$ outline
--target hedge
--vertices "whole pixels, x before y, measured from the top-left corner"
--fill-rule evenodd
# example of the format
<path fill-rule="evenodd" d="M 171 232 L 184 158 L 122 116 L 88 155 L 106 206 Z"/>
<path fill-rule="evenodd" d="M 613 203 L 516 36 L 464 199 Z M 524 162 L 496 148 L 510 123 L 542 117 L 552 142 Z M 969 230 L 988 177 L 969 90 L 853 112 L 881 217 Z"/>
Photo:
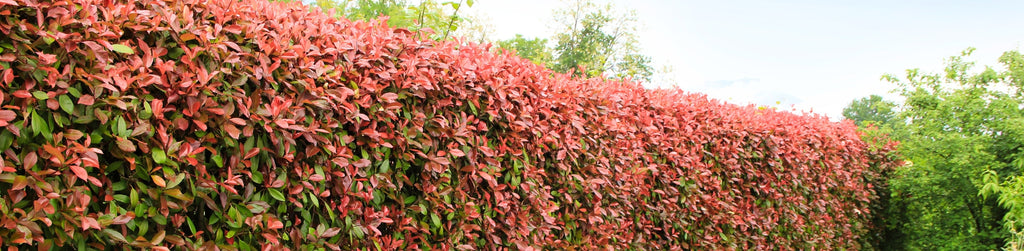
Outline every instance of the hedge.
<path fill-rule="evenodd" d="M 382 20 L 359 22 L 336 19 L 300 4 L 250 0 L 0 0 L 0 127 L 0 190 L 0 247 L 19 248 L 136 249 L 332 249 L 336 250 L 447 249 L 859 249 L 869 231 L 878 167 L 890 166 L 895 160 L 884 157 L 892 148 L 869 148 L 851 122 L 830 122 L 826 117 L 729 104 L 679 90 L 649 90 L 632 81 L 571 78 L 484 45 L 451 41 L 430 41 L 425 34 L 387 27 Z"/>

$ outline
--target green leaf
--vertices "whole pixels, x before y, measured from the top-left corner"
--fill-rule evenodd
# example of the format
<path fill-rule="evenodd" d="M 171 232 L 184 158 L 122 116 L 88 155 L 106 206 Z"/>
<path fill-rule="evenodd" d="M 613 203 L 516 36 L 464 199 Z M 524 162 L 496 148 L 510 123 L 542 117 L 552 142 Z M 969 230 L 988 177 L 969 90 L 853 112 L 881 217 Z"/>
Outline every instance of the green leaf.
<path fill-rule="evenodd" d="M 175 177 L 168 182 L 166 188 L 164 189 L 171 189 L 179 185 L 185 178 L 185 173 L 178 173 Z"/>
<path fill-rule="evenodd" d="M 433 213 L 432 212 L 430 216 L 431 218 L 432 224 L 436 227 L 440 227 L 441 225 L 440 219 L 438 215 Z"/>
<path fill-rule="evenodd" d="M 38 111 L 34 111 L 32 114 L 32 123 L 31 127 L 35 135 L 43 134 L 45 135 L 50 134 L 50 130 L 48 125 L 46 121 L 38 113 Z"/>
<path fill-rule="evenodd" d="M 8 130 L 3 130 L 3 132 L 0 132 L 0 152 L 5 151 L 11 146 L 15 138 L 15 136 Z"/>
<path fill-rule="evenodd" d="M 307 193 L 307 195 L 311 201 L 314 205 L 315 207 L 319 207 L 319 200 L 314 193 Z"/>
<path fill-rule="evenodd" d="M 213 155 L 211 158 L 217 166 L 218 167 L 223 167 L 223 158 L 219 155 Z"/>
<path fill-rule="evenodd" d="M 114 125 L 114 131 L 118 136 L 125 137 L 129 135 L 130 135 L 131 131 L 127 130 L 127 125 L 124 119 L 120 116 L 119 116 L 115 118 Z"/>
<path fill-rule="evenodd" d="M 32 92 L 33 97 L 34 97 L 38 100 L 45 100 L 49 98 L 48 94 L 45 92 L 39 91 L 36 91 Z"/>
<path fill-rule="evenodd" d="M 159 164 L 166 164 L 168 160 L 167 159 L 166 153 L 162 150 L 157 148 L 154 148 L 151 150 L 151 154 L 155 162 Z"/>
<path fill-rule="evenodd" d="M 130 192 L 130 202 L 135 205 L 138 205 L 139 201 L 139 196 L 137 191 L 133 188 Z"/>
<path fill-rule="evenodd" d="M 184 54 L 184 50 L 180 48 L 176 47 L 173 48 L 168 51 L 168 52 L 167 56 L 173 59 L 177 59 L 180 58 L 181 55 Z"/>
<path fill-rule="evenodd" d="M 111 45 L 110 49 L 116 52 L 124 54 L 134 54 L 134 50 L 131 48 L 127 46 L 120 44 L 113 44 L 115 45 Z"/>
<path fill-rule="evenodd" d="M 263 175 L 261 172 L 255 171 L 257 172 L 252 172 L 252 181 L 258 184 L 263 184 Z"/>
<path fill-rule="evenodd" d="M 111 185 L 113 191 L 121 191 L 127 188 L 127 183 L 124 181 L 120 181 L 122 182 L 116 182 Z"/>
<path fill-rule="evenodd" d="M 379 173 L 388 173 L 390 170 L 390 161 L 384 160 L 381 165 L 379 171 L 380 169 Z"/>
<path fill-rule="evenodd" d="M 81 93 L 77 88 L 73 87 L 68 87 L 67 89 L 68 93 L 77 98 L 81 96 Z"/>
<path fill-rule="evenodd" d="M 129 197 L 125 195 L 121 194 L 116 194 L 114 195 L 113 196 L 114 200 L 115 200 L 122 203 L 129 203 Z"/>
<path fill-rule="evenodd" d="M 102 232 L 112 239 L 122 243 L 128 243 L 127 239 L 124 236 L 124 235 L 119 232 L 112 229 L 103 229 Z"/>
<path fill-rule="evenodd" d="M 74 110 L 74 104 L 71 99 L 68 95 L 60 95 L 58 99 L 60 106 L 62 110 L 69 114 L 72 114 Z"/>
<path fill-rule="evenodd" d="M 142 102 L 143 106 L 143 111 L 139 111 L 138 118 L 143 120 L 147 120 L 152 117 L 153 112 L 151 106 L 148 102 Z"/>
<path fill-rule="evenodd" d="M 191 217 L 186 217 L 186 221 L 190 231 L 194 234 L 195 233 L 196 233 L 195 227 L 193 221 L 192 223 Z"/>
<path fill-rule="evenodd" d="M 285 197 L 283 193 L 276 189 L 269 189 L 268 191 L 272 198 L 282 202 L 286 201 Z"/>

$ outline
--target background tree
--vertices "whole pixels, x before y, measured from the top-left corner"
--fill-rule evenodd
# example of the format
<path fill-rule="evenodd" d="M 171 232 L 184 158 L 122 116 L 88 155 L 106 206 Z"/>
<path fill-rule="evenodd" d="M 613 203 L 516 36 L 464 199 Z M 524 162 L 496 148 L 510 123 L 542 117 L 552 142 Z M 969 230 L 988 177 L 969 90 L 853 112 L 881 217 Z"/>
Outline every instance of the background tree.
<path fill-rule="evenodd" d="M 637 30 L 637 16 L 635 11 L 631 10 L 621 13 L 615 12 L 617 8 L 609 4 L 599 6 L 588 0 L 574 0 L 568 2 L 567 7 L 556 11 L 554 17 L 560 31 L 554 38 L 556 44 L 554 48 L 555 59 L 551 69 L 560 72 L 566 72 L 573 70 L 575 75 L 590 77 L 599 76 L 606 73 L 611 76 L 618 78 L 631 78 L 639 80 L 649 81 L 654 71 L 650 64 L 650 58 L 640 54 L 635 34 Z"/>
<path fill-rule="evenodd" d="M 853 120 L 857 125 L 862 127 L 871 124 L 879 125 L 880 124 L 890 124 L 896 115 L 893 109 L 897 105 L 890 101 L 883 100 L 882 96 L 876 95 L 872 95 L 852 101 L 848 106 L 843 109 L 842 115 L 847 119 Z"/>
<path fill-rule="evenodd" d="M 989 68 L 977 72 L 973 70 L 974 63 L 963 61 L 974 49 L 967 49 L 959 56 L 950 57 L 944 72 L 935 74 L 922 73 L 915 69 L 909 70 L 903 79 L 888 75 L 884 78 L 900 86 L 896 90 L 906 99 L 896 119 L 906 123 L 901 137 L 900 153 L 909 160 L 908 165 L 899 168 L 890 183 L 892 189 L 889 228 L 894 234 L 888 240 L 888 245 L 897 249 L 946 250 L 991 250 L 1003 247 L 1010 234 L 1002 227 L 1007 204 L 1001 205 L 993 194 L 1007 195 L 1006 189 L 1019 190 L 1012 181 L 1019 180 L 1024 162 L 1021 157 L 1024 144 L 1021 123 L 1024 119 L 1021 109 L 1021 85 L 1018 76 L 1023 76 L 1020 55 L 1010 51 L 1000 60 L 1007 68 L 1002 72 Z"/>
<path fill-rule="evenodd" d="M 522 57 L 543 65 L 557 72 L 567 73 L 571 71 L 576 76 L 591 77 L 604 76 L 612 78 L 650 81 L 654 72 L 650 57 L 640 54 L 636 37 L 637 25 L 637 17 L 635 11 L 616 12 L 617 7 L 607 4 L 598 6 L 589 0 L 566 0 L 566 6 L 554 12 L 554 22 L 559 32 L 552 37 L 553 47 L 549 43 L 549 39 L 527 38 L 517 34 L 515 38 L 497 41 L 500 48 L 512 50 Z"/>
<path fill-rule="evenodd" d="M 516 37 L 511 39 L 497 41 L 498 46 L 501 48 L 512 50 L 519 56 L 541 65 L 550 66 L 553 58 L 551 49 L 548 46 L 548 40 L 539 38 L 528 39 L 520 34 L 516 34 Z"/>

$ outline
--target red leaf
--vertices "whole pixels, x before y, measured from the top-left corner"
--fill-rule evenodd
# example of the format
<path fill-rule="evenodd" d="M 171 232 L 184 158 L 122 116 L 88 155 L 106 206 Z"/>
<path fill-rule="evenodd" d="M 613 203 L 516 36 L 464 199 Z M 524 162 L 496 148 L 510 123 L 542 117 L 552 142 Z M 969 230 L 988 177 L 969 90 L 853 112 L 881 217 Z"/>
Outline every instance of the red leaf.
<path fill-rule="evenodd" d="M 81 158 L 83 163 L 86 167 L 93 167 L 98 168 L 99 166 L 98 157 L 95 153 L 90 151 L 83 154 Z"/>
<path fill-rule="evenodd" d="M 25 176 L 15 176 L 13 184 L 11 189 L 15 191 L 20 190 L 26 187 L 28 183 L 28 181 Z"/>
<path fill-rule="evenodd" d="M 332 237 L 336 235 L 340 232 L 341 229 L 339 228 L 331 228 L 326 230 L 322 233 L 320 235 L 321 238 L 328 238 Z"/>
<path fill-rule="evenodd" d="M 262 236 L 271 244 L 273 244 L 273 246 L 266 246 L 269 247 L 275 247 L 280 245 L 280 243 L 278 238 L 276 235 L 269 233 L 263 233 Z M 265 248 L 262 250 L 270 250 L 266 248 Z"/>
<path fill-rule="evenodd" d="M 323 181 L 326 178 L 322 175 L 318 174 L 313 174 L 315 175 L 311 175 L 309 178 L 310 181 L 317 182 Z"/>
<path fill-rule="evenodd" d="M 22 162 L 23 162 L 23 169 L 25 170 L 29 170 L 36 165 L 38 160 L 36 152 L 29 152 L 24 158 Z"/>
<path fill-rule="evenodd" d="M 388 103 L 393 103 L 397 101 L 398 97 L 398 95 L 394 93 L 386 93 L 382 95 L 381 95 L 380 99 L 385 102 Z"/>
<path fill-rule="evenodd" d="M 351 164 L 357 168 L 363 168 L 368 167 L 371 163 L 371 161 L 367 159 L 361 159 Z"/>
<path fill-rule="evenodd" d="M 14 76 L 13 69 L 6 69 L 3 73 L 3 80 L 5 84 L 8 84 L 12 82 L 14 78 Z"/>
<path fill-rule="evenodd" d="M 270 229 L 280 229 L 284 227 L 283 223 L 279 220 L 273 217 L 269 217 L 268 220 L 267 227 Z"/>
<path fill-rule="evenodd" d="M 255 148 L 250 149 L 244 157 L 243 159 L 248 159 L 253 157 L 259 153 L 261 149 L 253 147 Z"/>
<path fill-rule="evenodd" d="M 8 122 L 13 120 L 17 118 L 17 114 L 13 111 L 9 110 L 0 110 L 0 121 Z"/>
<path fill-rule="evenodd" d="M 234 124 L 241 126 L 245 126 L 246 124 L 245 120 L 241 118 L 232 118 L 228 120 Z"/>
<path fill-rule="evenodd" d="M 456 157 L 461 157 L 465 156 L 465 154 L 462 150 L 458 149 L 450 149 L 449 152 L 452 155 Z"/>
<path fill-rule="evenodd" d="M 83 167 L 75 165 L 71 166 L 70 167 L 71 171 L 79 178 L 83 180 L 88 180 L 89 177 L 87 172 Z"/>
<path fill-rule="evenodd" d="M 238 139 L 241 132 L 238 128 L 233 125 L 229 124 L 224 124 L 223 128 L 225 132 L 227 132 L 231 138 L 236 139 Z"/>
<path fill-rule="evenodd" d="M 236 24 L 232 24 L 234 25 L 229 25 L 224 27 L 223 30 L 230 33 L 237 34 L 241 33 L 242 27 Z"/>
<path fill-rule="evenodd" d="M 93 218 L 87 216 L 83 216 L 82 219 L 82 229 L 83 231 L 87 230 L 91 228 L 94 228 L 98 230 L 102 228 L 101 227 L 97 220 Z"/>
<path fill-rule="evenodd" d="M 478 172 L 479 176 L 486 181 L 487 181 L 489 185 L 493 188 L 497 187 L 497 183 L 495 179 L 490 174 L 483 172 Z"/>
<path fill-rule="evenodd" d="M 153 181 L 157 186 L 162 187 L 166 187 L 166 182 L 162 177 L 155 175 L 151 175 L 151 177 Z"/>
<path fill-rule="evenodd" d="M 84 94 L 80 96 L 78 100 L 78 104 L 80 104 L 88 106 L 93 105 L 95 100 L 94 100 L 93 96 L 86 94 Z"/>
<path fill-rule="evenodd" d="M 40 59 L 39 63 L 43 65 L 48 65 L 52 64 L 56 62 L 56 55 L 49 54 L 43 53 L 38 53 L 39 61 Z"/>
<path fill-rule="evenodd" d="M 443 157 L 435 157 L 437 158 L 432 158 L 433 161 L 441 165 L 448 166 L 446 165 L 451 165 L 451 163 L 447 158 Z"/>
<path fill-rule="evenodd" d="M 60 102 L 56 99 L 51 98 L 46 100 L 46 106 L 51 110 L 56 110 L 60 108 L 59 103 Z"/>
<path fill-rule="evenodd" d="M 211 113 L 215 114 L 219 116 L 221 116 L 225 115 L 225 112 L 223 108 L 207 108 L 206 110 Z"/>
<path fill-rule="evenodd" d="M 20 98 L 29 98 L 33 95 L 26 90 L 16 90 L 13 94 L 15 97 Z"/>
<path fill-rule="evenodd" d="M 182 130 L 187 130 L 189 126 L 188 119 L 187 121 L 184 117 L 180 117 L 176 119 L 175 118 L 174 122 L 177 127 L 177 129 Z"/>
<path fill-rule="evenodd" d="M 129 212 L 126 214 L 115 217 L 111 223 L 113 225 L 118 225 L 125 224 L 131 221 L 131 220 L 135 218 L 134 212 Z"/>
<path fill-rule="evenodd" d="M 119 149 L 123 151 L 128 153 L 135 152 L 136 148 L 133 142 L 129 140 L 120 137 L 116 137 L 116 143 Z"/>

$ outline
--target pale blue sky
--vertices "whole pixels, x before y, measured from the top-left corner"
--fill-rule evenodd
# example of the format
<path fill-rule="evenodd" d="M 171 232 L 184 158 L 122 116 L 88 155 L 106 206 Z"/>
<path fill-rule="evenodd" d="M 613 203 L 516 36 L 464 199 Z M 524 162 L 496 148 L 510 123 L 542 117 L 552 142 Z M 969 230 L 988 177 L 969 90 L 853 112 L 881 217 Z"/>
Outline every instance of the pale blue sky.
<path fill-rule="evenodd" d="M 782 102 L 781 108 L 787 109 L 794 104 L 799 111 L 811 109 L 834 118 L 840 116 L 842 108 L 853 99 L 873 94 L 896 98 L 887 92 L 895 86 L 878 81 L 882 73 L 902 73 L 906 68 L 941 69 L 943 59 L 969 47 L 978 48 L 974 58 L 983 64 L 994 65 L 997 57 L 1004 51 L 1019 48 L 1024 39 L 1024 1 L 676 1 L 637 0 L 633 1 L 609 1 L 616 5 L 636 9 L 641 23 L 640 44 L 658 67 L 668 65 L 675 69 L 671 77 L 684 90 L 703 93 L 732 103 L 774 105 L 776 101 Z M 531 37 L 549 37 L 554 32 L 550 24 L 552 10 L 562 5 L 561 1 L 525 0 L 504 1 L 492 0 L 476 0 L 471 10 L 486 17 L 494 27 L 493 39 L 511 38 L 518 33 Z M 652 87 L 668 85 L 662 82 L 647 85 Z"/>

